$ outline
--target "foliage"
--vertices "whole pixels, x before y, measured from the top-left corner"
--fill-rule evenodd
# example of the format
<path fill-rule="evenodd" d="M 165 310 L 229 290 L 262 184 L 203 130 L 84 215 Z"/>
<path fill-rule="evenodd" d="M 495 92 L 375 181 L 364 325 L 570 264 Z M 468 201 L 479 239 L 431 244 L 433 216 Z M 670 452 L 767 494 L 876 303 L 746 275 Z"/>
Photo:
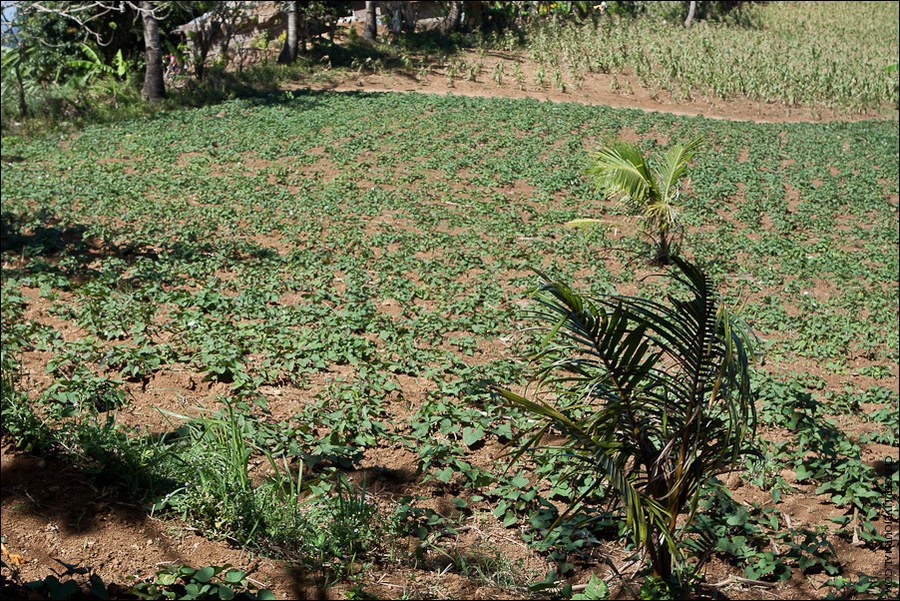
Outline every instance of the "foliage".
<path fill-rule="evenodd" d="M 232 569 L 230 565 L 216 566 L 208 566 L 197 569 L 182 565 L 173 564 L 155 573 L 150 582 L 137 582 L 128 593 L 139 599 L 176 599 L 180 600 L 219 599 L 274 600 L 275 596 L 268 589 L 261 589 L 248 580 L 248 575 L 243 571 Z"/>
<path fill-rule="evenodd" d="M 825 585 L 835 587 L 835 592 L 829 593 L 826 599 L 839 599 L 857 595 L 865 595 L 870 598 L 881 599 L 890 599 L 895 596 L 898 589 L 898 579 L 889 577 L 881 578 L 873 578 L 863 572 L 859 572 L 853 577 L 838 576 L 827 581 Z"/>
<path fill-rule="evenodd" d="M 235 32 L 251 23 L 251 14 L 249 8 L 241 3 L 213 2 L 192 2 L 184 5 L 191 18 L 188 24 L 192 27 L 186 30 L 185 36 L 188 40 L 187 53 L 191 59 L 191 69 L 198 81 L 204 82 L 207 66 L 207 61 L 216 44 L 218 44 L 218 62 L 223 66 L 229 62 L 229 48 Z"/>
<path fill-rule="evenodd" d="M 208 532 L 235 539 L 294 558 L 338 580 L 351 574 L 355 562 L 378 546 L 378 532 L 382 527 L 377 505 L 367 500 L 364 484 L 360 490 L 330 467 L 305 477 L 303 473 L 321 461 L 340 460 L 339 455 L 311 456 L 296 449 L 296 441 L 277 452 L 260 444 L 264 440 L 284 440 L 285 436 L 246 418 L 247 405 L 234 407 L 230 403 L 222 414 L 200 418 L 179 429 L 180 435 L 174 442 L 183 465 L 178 472 L 183 485 L 171 490 L 154 504 L 154 511 L 175 513 L 201 526 Z M 261 454 L 270 469 L 262 482 L 252 483 L 250 458 Z M 295 476 L 290 465 L 300 459 Z"/>
<path fill-rule="evenodd" d="M 352 9 L 352 3 L 347 1 L 330 1 L 314 0 L 300 3 L 299 9 L 303 19 L 326 29 L 330 30 L 334 28 L 339 19 L 346 16 Z"/>
<path fill-rule="evenodd" d="M 583 593 L 573 594 L 572 599 L 578 601 L 585 601 L 601 599 L 605 599 L 609 597 L 609 592 L 608 585 L 603 581 L 599 579 L 596 575 L 592 575 Z"/>
<path fill-rule="evenodd" d="M 562 91 L 576 89 L 593 74 L 611 74 L 613 91 L 623 85 L 615 75 L 627 70 L 635 74 L 652 97 L 667 93 L 675 99 L 703 96 L 726 99 L 745 97 L 760 102 L 780 101 L 793 105 L 826 106 L 840 113 L 875 112 L 896 101 L 897 74 L 883 66 L 895 63 L 900 41 L 892 24 L 898 20 L 896 3 L 853 3 L 837 19 L 827 5 L 814 3 L 742 3 L 737 10 L 726 10 L 731 3 L 699 2 L 707 20 L 687 29 L 649 13 L 649 19 L 626 16 L 669 10 L 656 5 L 676 5 L 675 12 L 684 11 L 679 3 L 610 2 L 608 13 L 600 16 L 595 3 L 565 2 L 544 3 L 489 2 L 481 25 L 467 34 L 409 33 L 376 48 L 356 43 L 311 49 L 298 66 L 277 68 L 265 63 L 245 70 L 242 58 L 236 74 L 223 71 L 227 61 L 207 66 L 206 54 L 213 43 L 212 31 L 201 30 L 201 45 L 191 44 L 205 81 L 182 88 L 161 107 L 192 106 L 270 89 L 292 79 L 323 72 L 319 60 L 327 60 L 327 70 L 337 69 L 411 72 L 417 79 L 450 56 L 449 83 L 461 75 L 476 79 L 482 69 L 477 60 L 464 60 L 452 55 L 465 46 L 509 52 L 522 48 L 537 63 L 533 83 L 538 89 L 550 84 Z M 142 102 L 134 85 L 117 89 L 102 85 L 83 93 L 66 83 L 80 70 L 68 65 L 83 40 L 69 31 L 65 20 L 37 12 L 25 25 L 31 37 L 64 46 L 60 56 L 43 43 L 26 43 L 21 73 L 31 115 L 23 131 L 121 120 L 158 111 Z M 105 16 L 113 21 L 100 24 L 111 44 L 94 48 L 103 65 L 113 65 L 118 52 L 139 74 L 143 61 L 140 25 L 132 10 Z M 211 8 L 222 13 L 216 21 L 233 30 L 244 16 L 218 2 L 169 3 L 159 16 L 164 45 L 179 54 L 172 30 Z M 4 46 L 2 127 L 7 132 L 17 118 L 11 57 L 16 53 Z M 304 3 L 306 17 L 330 30 L 342 12 L 341 3 Z M 533 20 L 526 29 L 507 29 L 511 23 Z M 525 86 L 524 75 L 512 73 L 519 87 Z M 553 23 L 540 14 L 555 14 Z M 796 22 L 810 24 L 798 31 Z M 117 112 L 107 108 L 119 104 Z"/>
<path fill-rule="evenodd" d="M 582 24 L 537 21 L 527 32 L 525 50 L 545 70 L 559 68 L 570 82 L 598 73 L 616 75 L 628 69 L 654 97 L 664 92 L 675 99 L 705 97 L 725 99 L 743 97 L 759 102 L 780 101 L 792 105 L 822 105 L 849 112 L 880 109 L 894 101 L 896 78 L 882 68 L 896 60 L 900 43 L 896 26 L 898 5 L 869 3 L 855 5 L 838 18 L 827 4 L 780 2 L 776 3 L 747 3 L 723 16 L 722 21 L 702 21 L 689 28 L 682 28 L 683 14 L 634 19 L 632 9 L 612 2 L 609 17 Z M 652 11 L 667 11 L 666 5 L 681 13 L 680 2 L 629 3 L 633 5 L 644 4 Z M 797 22 L 807 25 L 798 29 Z"/>
<path fill-rule="evenodd" d="M 3 567 L 11 569 L 14 584 L 10 586 L 4 581 L 4 591 L 8 594 L 21 594 L 31 598 L 36 594 L 51 600 L 82 599 L 122 599 L 227 600 L 238 599 L 248 601 L 276 599 L 270 590 L 261 588 L 243 571 L 232 569 L 230 565 L 218 566 L 208 566 L 197 569 L 184 565 L 172 564 L 152 575 L 148 581 L 136 583 L 127 589 L 117 584 L 107 583 L 89 567 L 59 562 L 63 569 L 62 577 L 75 577 L 62 580 L 56 575 L 51 575 L 41 580 L 22 582 L 17 570 L 3 562 Z"/>
<path fill-rule="evenodd" d="M 594 497 L 601 486 L 609 486 L 617 495 L 634 542 L 649 554 L 654 576 L 668 582 L 673 574 L 672 559 L 680 557 L 676 528 L 679 516 L 687 509 L 689 525 L 697 506 L 703 483 L 718 473 L 734 469 L 739 458 L 747 449 L 755 427 L 755 416 L 747 369 L 752 353 L 747 335 L 717 299 L 706 276 L 693 265 L 673 257 L 682 275 L 676 279 L 694 295 L 688 302 L 670 297 L 671 308 L 639 298 L 615 296 L 586 299 L 562 284 L 542 278 L 542 307 L 535 315 L 548 326 L 547 347 L 536 357 L 541 365 L 534 377 L 537 386 L 531 400 L 504 389 L 498 391 L 509 401 L 538 416 L 543 425 L 529 436 L 515 456 L 539 444 L 552 427 L 563 432 L 565 453 L 573 462 L 572 473 L 597 473 L 598 483 L 577 500 Z"/>
<path fill-rule="evenodd" d="M 678 217 L 679 181 L 684 175 L 687 164 L 701 146 L 702 140 L 698 137 L 682 145 L 674 145 L 658 163 L 649 162 L 636 145 L 622 141 L 616 141 L 600 148 L 592 154 L 592 166 L 586 171 L 593 179 L 596 187 L 608 197 L 620 196 L 630 212 L 641 216 L 644 229 L 654 241 L 654 252 L 651 263 L 659 265 L 669 265 L 677 252 L 682 225 Z M 582 220 L 568 223 L 580 225 L 594 220 Z"/>
<path fill-rule="evenodd" d="M 565 477 L 566 457 L 505 472 L 487 458 L 534 422 L 524 411 L 501 406 L 476 383 L 490 380 L 508 388 L 523 380 L 526 367 L 510 347 L 539 351 L 519 303 L 533 280 L 530 264 L 595 296 L 629 289 L 647 271 L 629 260 L 641 242 L 619 207 L 609 207 L 583 174 L 583 150 L 629 132 L 646 151 L 665 140 L 710 139 L 709 152 L 697 154 L 690 165 L 691 193 L 680 197 L 686 244 L 729 305 L 746 304 L 741 313 L 764 341 L 770 362 L 751 379 L 760 410 L 763 455 L 738 476 L 757 501 L 744 547 L 712 551 L 723 560 L 772 580 L 811 562 L 808 550 L 827 549 L 819 531 L 768 512 L 828 484 L 819 497 L 833 535 L 880 551 L 884 520 L 897 515 L 896 474 L 891 465 L 865 466 L 873 441 L 896 449 L 896 400 L 891 373 L 898 357 L 898 150 L 895 122 L 750 124 L 527 100 L 297 91 L 226 100 L 228 84 L 214 106 L 156 112 L 148 117 L 28 139 L 4 134 L 2 157 L 22 157 L 2 168 L 2 344 L 16 393 L 3 405 L 4 440 L 41 441 L 31 451 L 84 464 L 90 477 L 115 482 L 123 502 L 144 503 L 162 520 L 182 516 L 208 536 L 296 562 L 319 576 L 362 582 L 387 564 L 475 574 L 495 559 L 488 549 L 480 557 L 434 535 L 479 517 L 547 556 L 563 576 L 628 535 L 600 500 L 589 530 L 578 528 L 582 513 L 559 520 L 558 507 L 596 485 L 591 478 Z M 153 432 L 108 422 L 100 408 L 151 406 L 154 393 L 184 401 L 189 418 Z M 576 235 L 558 225 L 577 217 L 604 218 L 612 227 Z M 700 504 L 694 525 L 709 511 L 713 530 L 741 516 Z M 398 484 L 415 487 L 407 499 L 392 499 L 378 490 Z M 382 449 L 403 454 L 409 470 L 383 463 Z M 236 74 L 234 81 L 266 83 L 283 71 L 271 68 L 272 76 Z M 244 465 L 249 486 L 232 495 L 227 478 L 239 479 Z M 791 364 L 808 365 L 823 377 L 784 371 Z M 340 483 L 365 464 L 367 482 Z M 885 499 L 853 513 L 873 490 Z M 346 533 L 317 547 L 320 531 Z M 861 436 L 842 419 L 871 424 Z M 872 390 L 855 385 L 864 378 L 878 385 Z M 199 104 L 211 87 L 194 92 Z M 363 529 L 357 518 L 374 515 Z"/>
<path fill-rule="evenodd" d="M 15 29 L 16 43 L 4 43 L 4 51 L 15 52 L 19 43 L 24 44 L 28 53 L 28 59 L 25 65 L 38 83 L 51 82 L 64 84 L 72 75 L 74 71 L 68 64 L 68 60 L 80 53 L 80 45 L 83 41 L 81 35 L 71 27 L 71 23 L 48 12 L 36 11 L 17 11 L 16 19 L 8 29 L 4 26 L 4 38 Z M 6 38 L 3 42 L 11 42 Z"/>
<path fill-rule="evenodd" d="M 15 361 L 12 353 L 4 346 L 2 353 L 2 380 L 0 380 L 0 407 L 2 407 L 2 427 L 0 431 L 4 438 L 8 438 L 14 447 L 26 452 L 40 452 L 45 449 L 48 442 L 47 427 L 28 402 L 26 395 L 19 390 L 17 385 L 20 378 L 19 374 L 20 368 Z"/>
<path fill-rule="evenodd" d="M 898 80 L 896 75 L 893 76 L 894 100 L 895 106 L 900 106 L 900 80 Z M 885 67 L 884 67 L 883 71 L 887 73 L 896 73 L 900 68 L 900 63 L 895 62 Z"/>
<path fill-rule="evenodd" d="M 737 503 L 719 480 L 714 480 L 701 498 L 698 518 L 690 527 L 694 535 L 687 539 L 687 546 L 700 564 L 716 553 L 731 563 L 743 568 L 745 577 L 751 579 L 784 582 L 797 570 L 801 573 L 821 571 L 831 575 L 837 574 L 840 570 L 835 550 L 827 535 L 827 528 L 820 526 L 813 530 L 803 527 L 783 529 L 779 526 L 784 520 L 783 514 L 773 507 L 764 507 L 757 503 Z"/>
<path fill-rule="evenodd" d="M 85 72 L 80 81 L 81 85 L 85 85 L 94 77 L 100 75 L 115 77 L 122 79 L 128 74 L 128 66 L 120 51 L 115 55 L 113 65 L 104 64 L 101 59 L 93 49 L 86 45 L 82 44 L 81 47 L 82 52 L 88 57 L 87 60 L 83 59 L 73 59 L 68 62 L 70 66 L 82 68 Z"/>

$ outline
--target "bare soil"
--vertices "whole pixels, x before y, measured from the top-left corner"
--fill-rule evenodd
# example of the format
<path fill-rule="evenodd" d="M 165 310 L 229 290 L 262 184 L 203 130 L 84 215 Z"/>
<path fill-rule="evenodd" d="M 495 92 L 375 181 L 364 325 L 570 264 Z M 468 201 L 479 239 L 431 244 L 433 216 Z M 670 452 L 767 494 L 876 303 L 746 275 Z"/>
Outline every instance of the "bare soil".
<path fill-rule="evenodd" d="M 227 540 L 209 540 L 178 519 L 161 520 L 141 508 L 122 501 L 116 489 L 89 480 L 75 467 L 17 452 L 7 447 L 2 450 L 2 529 L 8 551 L 25 559 L 18 569 L 25 582 L 65 571 L 61 563 L 89 566 L 106 581 L 128 586 L 128 577 L 146 578 L 172 561 L 197 567 L 228 564 L 252 572 L 251 577 L 282 599 L 316 598 L 344 599 L 351 585 L 344 583 L 326 589 L 321 581 L 284 562 L 251 554 Z M 713 118 L 760 122 L 773 122 L 865 119 L 883 115 L 839 115 L 821 107 L 799 107 L 745 100 L 726 101 L 702 98 L 679 101 L 642 89 L 636 78 L 619 75 L 618 90 L 612 90 L 611 75 L 593 76 L 565 91 L 517 84 L 510 77 L 500 86 L 489 78 L 496 61 L 518 61 L 527 83 L 532 81 L 533 66 L 520 56 L 486 53 L 482 73 L 473 81 L 456 79 L 450 88 L 445 68 L 433 68 L 421 79 L 399 74 L 325 74 L 295 84 L 295 88 L 535 98 L 542 101 L 588 103 Z M 508 598 L 511 592 L 444 569 L 448 563 L 431 556 L 418 563 L 393 559 L 376 562 L 359 577 L 367 593 L 383 598 Z M 147 382 L 131 383 L 131 404 L 119 414 L 121 422 L 131 425 L 159 425 L 157 408 L 180 412 L 200 399 L 211 398 L 219 391 L 186 368 L 167 371 Z M 513 560 L 522 559 L 522 570 L 540 580 L 551 568 L 546 559 L 526 546 L 515 529 L 504 529 L 488 512 L 471 519 L 459 533 L 441 538 L 446 550 L 488 547 Z M 741 581 L 739 568 L 714 561 L 707 566 L 705 576 L 712 597 L 738 599 L 808 599 L 823 594 L 815 588 L 827 579 L 826 574 L 795 575 L 789 582 L 775 585 Z M 416 482 L 414 458 L 403 448 L 381 448 L 377 458 L 367 457 L 357 478 L 372 464 L 391 469 L 398 477 L 368 491 L 376 500 L 388 506 L 402 495 L 414 494 L 440 499 L 434 484 Z M 792 472 L 783 475 L 802 492 L 785 498 L 778 506 L 796 525 L 819 526 L 843 512 L 814 495 L 814 487 L 794 482 Z M 898 566 L 896 534 L 892 553 L 871 550 L 833 537 L 845 573 L 883 574 L 886 565 Z M 626 554 L 619 545 L 612 543 L 595 551 L 596 560 L 579 562 L 572 584 L 586 583 L 593 572 L 605 577 L 611 573 L 604 555 L 628 576 L 637 566 L 626 568 Z M 58 328 L 68 341 L 87 335 L 47 313 L 49 302 L 34 293 L 26 317 Z M 304 402 L 303 391 L 274 389 L 263 391 L 271 402 L 273 412 L 291 416 Z M 36 350 L 23 355 L 27 389 L 38 390 L 48 385 L 43 371 L 48 358 Z M 771 496 L 733 475 L 727 483 L 737 501 L 771 503 Z M 480 349 L 479 360 L 488 360 L 509 351 L 504 344 L 494 340 Z M 887 454 L 897 457 L 897 448 L 868 445 L 865 451 L 873 462 Z M 500 449 L 487 446 L 472 460 L 486 464 L 494 462 Z M 423 392 L 413 379 L 403 384 L 406 399 L 422 399 Z M 869 426 L 848 416 L 845 425 L 848 431 L 865 431 Z M 814 365 L 775 365 L 777 370 L 809 371 Z M 397 309 L 388 298 L 381 307 L 387 314 Z M 770 432 L 769 440 L 787 439 L 787 433 Z M 453 511 L 436 501 L 433 508 L 441 513 Z M 893 366 L 892 389 L 897 387 L 897 366 Z M 632 597 L 627 589 L 620 590 L 620 598 Z M 844 381 L 828 383 L 838 389 Z"/>
<path fill-rule="evenodd" d="M 637 109 L 649 112 L 662 112 L 686 116 L 703 116 L 707 118 L 762 123 L 841 121 L 855 121 L 876 118 L 897 118 L 897 109 L 890 107 L 884 110 L 850 114 L 820 106 L 803 106 L 738 98 L 726 100 L 699 95 L 686 99 L 677 99 L 667 92 L 648 89 L 642 85 L 639 78 L 627 71 L 617 74 L 589 74 L 580 85 L 564 78 L 564 91 L 548 82 L 541 86 L 534 85 L 536 64 L 521 53 L 463 51 L 460 56 L 468 64 L 480 63 L 483 67 L 473 81 L 464 74 L 449 78 L 447 65 L 432 64 L 429 69 L 414 74 L 402 72 L 381 73 L 362 70 L 356 73 L 322 71 L 318 76 L 306 82 L 298 82 L 297 88 L 341 91 L 392 92 L 440 94 L 467 96 L 516 98 L 531 98 L 542 101 L 575 103 Z M 499 84 L 493 77 L 497 63 L 503 63 L 504 75 Z M 516 63 L 522 74 L 520 85 L 511 74 Z"/>

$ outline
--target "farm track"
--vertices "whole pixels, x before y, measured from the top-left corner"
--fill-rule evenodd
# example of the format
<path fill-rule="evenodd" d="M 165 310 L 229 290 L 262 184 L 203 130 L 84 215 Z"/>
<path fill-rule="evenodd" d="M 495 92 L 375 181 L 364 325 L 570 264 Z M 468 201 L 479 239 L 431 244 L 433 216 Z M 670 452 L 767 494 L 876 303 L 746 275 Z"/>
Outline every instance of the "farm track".
<path fill-rule="evenodd" d="M 499 63 L 519 65 L 524 81 L 534 81 L 535 64 L 519 53 L 489 52 L 483 56 L 473 51 L 460 52 L 462 62 L 480 61 L 482 73 L 474 80 L 454 76 L 451 88 L 447 66 L 433 64 L 426 75 L 412 75 L 399 71 L 387 74 L 367 72 L 323 72 L 318 76 L 285 86 L 286 89 L 299 90 L 305 89 L 341 92 L 376 92 L 413 93 L 514 99 L 527 98 L 542 101 L 571 103 L 665 113 L 681 116 L 759 123 L 785 123 L 842 121 L 849 122 L 873 119 L 898 119 L 898 110 L 888 106 L 882 111 L 869 111 L 858 114 L 832 110 L 823 106 L 794 106 L 779 102 L 763 102 L 746 99 L 729 99 L 698 97 L 676 99 L 664 91 L 658 92 L 645 88 L 637 77 L 627 71 L 616 75 L 591 73 L 577 86 L 570 84 L 564 92 L 549 86 L 519 85 L 510 80 L 499 85 L 488 76 Z"/>

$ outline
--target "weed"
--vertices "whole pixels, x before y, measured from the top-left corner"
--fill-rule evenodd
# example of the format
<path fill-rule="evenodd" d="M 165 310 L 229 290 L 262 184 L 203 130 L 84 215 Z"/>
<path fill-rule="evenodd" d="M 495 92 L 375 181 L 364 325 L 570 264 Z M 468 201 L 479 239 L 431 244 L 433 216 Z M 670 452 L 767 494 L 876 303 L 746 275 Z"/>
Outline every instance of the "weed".
<path fill-rule="evenodd" d="M 262 589 L 253 582 L 245 572 L 234 569 L 229 565 L 217 566 L 208 566 L 197 569 L 182 565 L 173 564 L 153 574 L 147 582 L 136 582 L 128 592 L 140 599 L 229 599 L 240 598 L 252 600 L 274 600 L 275 596 L 268 589 Z"/>

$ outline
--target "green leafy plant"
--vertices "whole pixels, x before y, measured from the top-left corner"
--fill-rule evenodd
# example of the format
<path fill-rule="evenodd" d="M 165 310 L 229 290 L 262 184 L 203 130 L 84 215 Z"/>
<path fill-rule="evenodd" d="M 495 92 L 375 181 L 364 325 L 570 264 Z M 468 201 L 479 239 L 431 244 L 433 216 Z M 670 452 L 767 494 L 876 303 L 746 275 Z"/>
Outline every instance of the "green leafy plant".
<path fill-rule="evenodd" d="M 20 378 L 19 374 L 21 367 L 4 347 L 0 353 L 0 408 L 2 419 L 0 423 L 0 433 L 4 438 L 8 436 L 15 447 L 26 452 L 32 452 L 44 450 L 50 443 L 50 438 L 47 426 L 35 412 L 28 400 L 27 396 L 18 385 Z"/>
<path fill-rule="evenodd" d="M 39 455 L 56 451 L 128 502 L 155 504 L 155 517 L 182 518 L 206 535 L 321 569 L 336 579 L 349 543 L 362 534 L 354 578 L 384 550 L 404 555 L 409 535 L 424 538 L 449 521 L 422 508 L 445 506 L 494 516 L 510 537 L 555 560 L 565 575 L 601 544 L 626 538 L 625 519 L 604 507 L 589 507 L 551 527 L 562 503 L 580 496 L 600 475 L 562 477 L 567 456 L 507 472 L 481 460 L 485 451 L 510 441 L 531 416 L 479 391 L 473 383 L 487 378 L 511 388 L 527 366 L 504 346 L 527 338 L 517 297 L 534 281 L 525 266 L 538 264 L 596 296 L 632 282 L 635 266 L 612 272 L 603 261 L 585 262 L 617 245 L 637 248 L 637 236 L 558 236 L 556 225 L 584 214 L 586 202 L 600 200 L 583 175 L 582 148 L 626 127 L 645 152 L 658 139 L 685 140 L 697 133 L 716 141 L 715 158 L 706 153 L 688 164 L 691 192 L 679 198 L 686 239 L 712 280 L 727 282 L 727 299 L 748 298 L 747 321 L 767 338 L 776 365 L 805 364 L 829 381 L 797 373 L 797 390 L 778 386 L 787 376 L 777 367 L 753 375 L 760 421 L 777 430 L 757 471 L 740 475 L 745 486 L 766 488 L 765 505 L 822 488 L 833 535 L 879 553 L 886 545 L 869 530 L 897 511 L 887 491 L 896 490 L 896 394 L 827 399 L 860 378 L 890 389 L 898 351 L 896 205 L 898 162 L 896 125 L 889 120 L 759 125 L 576 105 L 457 97 L 362 95 L 294 90 L 96 127 L 64 140 L 3 135 L 3 154 L 27 159 L 2 168 L 2 345 L 16 384 L 3 403 L 4 440 Z M 404 536 L 340 527 L 345 543 L 318 547 L 316 537 L 338 511 L 337 487 L 312 497 L 310 485 L 364 469 L 369 477 L 368 501 L 383 500 L 382 483 L 430 496 L 396 511 Z M 771 581 L 801 567 L 783 533 L 801 545 L 806 536 L 777 516 L 759 513 L 756 532 L 745 531 L 738 515 L 720 537 L 745 536 L 745 544 L 714 551 L 735 568 Z M 163 432 L 144 430 L 158 393 L 184 404 L 221 408 L 216 426 L 181 422 Z M 580 55 L 618 72 L 605 53 L 636 49 L 621 38 Z M 409 455 L 408 472 L 379 465 L 387 448 Z M 104 414 L 123 405 L 132 428 L 107 426 Z M 773 547 L 780 547 L 771 571 L 758 560 Z M 871 455 L 872 442 L 889 445 L 884 462 Z M 242 401 L 263 396 L 278 415 Z M 234 400 L 235 437 L 222 400 Z M 589 532 L 575 525 L 596 508 Z M 835 543 L 841 562 L 856 547 Z M 821 404 L 814 415 L 798 395 Z M 575 81 L 567 66 L 559 51 L 564 80 Z M 249 461 L 229 446 L 251 447 Z M 544 63 L 548 86 L 556 67 Z M 701 504 L 693 524 L 708 515 Z M 364 173 L 365 186 L 347 173 Z"/>
<path fill-rule="evenodd" d="M 605 599 L 609 598 L 609 592 L 608 585 L 603 581 L 599 579 L 596 575 L 592 575 L 584 591 L 573 595 L 573 599 L 578 600 L 592 600 Z"/>
<path fill-rule="evenodd" d="M 114 77 L 121 79 L 127 75 L 128 69 L 127 63 L 124 59 L 121 50 L 118 51 L 113 61 L 113 65 L 106 65 L 92 48 L 85 44 L 81 44 L 81 49 L 88 58 L 86 59 L 73 59 L 67 62 L 70 66 L 83 68 L 85 72 L 81 79 L 81 85 L 87 85 L 94 76 L 101 74 Z"/>
<path fill-rule="evenodd" d="M 659 265 L 668 265 L 677 250 L 682 226 L 680 221 L 678 204 L 679 194 L 678 183 L 684 175 L 687 164 L 702 144 L 702 139 L 697 137 L 683 145 L 675 145 L 666 153 L 661 161 L 650 162 L 636 145 L 622 141 L 616 141 L 600 148 L 592 154 L 593 165 L 585 172 L 593 177 L 595 186 L 608 197 L 620 196 L 629 211 L 640 216 L 646 233 L 654 239 L 654 254 L 652 262 Z M 595 220 L 573 220 L 570 225 L 589 224 Z"/>
<path fill-rule="evenodd" d="M 207 566 L 198 569 L 182 565 L 171 565 L 155 573 L 151 581 L 138 583 L 128 592 L 140 599 L 176 599 L 183 600 L 206 599 L 222 599 L 271 600 L 276 598 L 269 589 L 262 589 L 250 580 L 245 572 L 235 569 L 227 564 L 222 566 Z"/>
<path fill-rule="evenodd" d="M 109 65 L 103 62 L 101 58 L 91 47 L 85 44 L 81 44 L 81 48 L 87 59 L 73 59 L 68 61 L 68 66 L 81 68 L 84 73 L 77 82 L 81 89 L 90 84 L 93 79 L 102 79 L 104 84 L 108 86 L 112 104 L 118 107 L 118 97 L 120 89 L 119 83 L 127 78 L 129 67 L 127 62 L 123 57 L 121 48 L 113 59 L 113 64 Z"/>
<path fill-rule="evenodd" d="M 530 448 L 540 448 L 542 437 L 556 429 L 566 438 L 560 450 L 570 459 L 570 474 L 596 473 L 598 480 L 570 505 L 570 510 L 604 491 L 614 492 L 636 545 L 647 552 L 653 576 L 670 583 L 679 557 L 679 516 L 686 512 L 685 525 L 694 517 L 702 485 L 717 474 L 734 469 L 754 431 L 756 419 L 750 391 L 748 367 L 753 357 L 750 335 L 720 301 L 703 271 L 675 256 L 671 259 L 681 273 L 672 276 L 692 297 L 684 301 L 669 295 L 669 307 L 651 300 L 621 296 L 585 297 L 543 275 L 536 318 L 549 325 L 544 347 L 536 359 L 541 363 L 532 381 L 537 385 L 530 399 L 503 388 L 496 389 L 508 401 L 540 418 L 532 430 L 524 431 L 512 456 L 515 461 Z"/>
<path fill-rule="evenodd" d="M 835 592 L 828 595 L 825 599 L 841 599 L 866 594 L 866 598 L 883 599 L 891 599 L 896 596 L 898 588 L 898 579 L 889 577 L 881 578 L 873 578 L 862 572 L 857 572 L 856 577 L 838 576 L 827 581 L 824 586 L 831 586 L 835 587 Z"/>

